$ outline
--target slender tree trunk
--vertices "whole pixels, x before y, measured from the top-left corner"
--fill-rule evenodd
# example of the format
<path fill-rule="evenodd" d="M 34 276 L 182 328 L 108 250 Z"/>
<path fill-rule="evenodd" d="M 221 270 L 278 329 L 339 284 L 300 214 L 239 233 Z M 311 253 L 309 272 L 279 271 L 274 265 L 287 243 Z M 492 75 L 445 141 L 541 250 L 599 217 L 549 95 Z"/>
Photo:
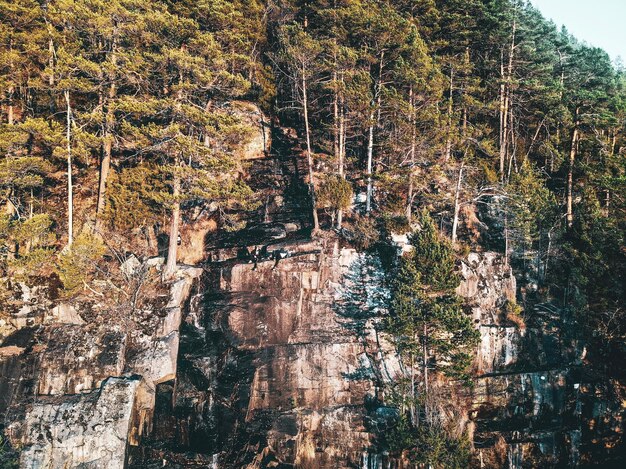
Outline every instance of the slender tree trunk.
<path fill-rule="evenodd" d="M 54 68 L 54 56 L 55 58 L 54 42 L 52 38 L 50 38 L 48 44 L 48 52 L 49 56 L 48 59 L 48 65 L 50 69 L 50 75 L 48 78 L 48 84 L 51 88 L 55 83 Z"/>
<path fill-rule="evenodd" d="M 411 385 L 411 391 L 410 412 L 412 424 L 417 427 L 419 423 L 418 421 L 416 409 L 416 390 L 415 367 L 415 358 L 412 352 L 411 354 L 411 363 L 410 361 L 411 367 L 410 373 Z"/>
<path fill-rule="evenodd" d="M 538 125 L 536 130 L 530 143 L 522 165 L 527 161 L 530 154 L 538 138 L 545 121 L 545 116 L 540 123 Z"/>
<path fill-rule="evenodd" d="M 376 90 L 375 94 L 376 96 L 377 113 L 376 124 L 377 129 L 381 128 L 380 127 L 382 106 L 381 105 L 383 84 L 382 80 L 383 76 L 384 61 L 385 51 L 382 51 L 380 57 L 378 78 Z"/>
<path fill-rule="evenodd" d="M 8 90 L 8 99 L 7 120 L 8 124 L 11 125 L 14 123 L 14 87 L 10 86 Z"/>
<path fill-rule="evenodd" d="M 302 74 L 301 81 L 303 96 L 303 107 L 305 126 L 308 165 L 309 169 L 309 188 L 312 206 L 313 228 L 313 232 L 319 231 L 319 223 L 316 204 L 316 198 L 314 184 L 313 157 L 312 156 L 310 132 L 308 109 L 307 80 L 306 77 L 306 68 L 304 64 L 302 66 Z"/>
<path fill-rule="evenodd" d="M 462 135 L 464 142 L 467 135 L 468 119 L 469 119 L 467 107 L 464 107 L 462 113 L 463 111 L 462 130 Z"/>
<path fill-rule="evenodd" d="M 505 167 L 508 153 L 509 139 L 509 115 L 512 89 L 511 88 L 511 83 L 513 76 L 513 69 L 517 23 L 514 19 L 512 27 L 512 36 L 506 73 L 504 67 L 504 54 L 502 54 L 501 61 L 501 74 L 503 82 L 500 89 L 500 99 L 501 105 L 500 120 L 501 124 L 500 131 L 500 170 L 501 180 L 504 181 L 505 177 Z"/>
<path fill-rule="evenodd" d="M 10 126 L 14 123 L 14 100 L 15 88 L 12 83 L 8 88 L 8 98 L 7 121 Z M 13 65 L 13 61 L 12 56 L 13 58 L 12 49 L 13 41 L 11 38 L 9 46 L 10 54 L 9 68 L 12 73 Z"/>
<path fill-rule="evenodd" d="M 447 161 L 450 159 L 452 151 L 452 130 L 453 99 L 454 68 L 450 63 L 449 88 L 448 108 L 447 113 L 447 128 L 446 147 L 444 160 Z"/>
<path fill-rule="evenodd" d="M 333 147 L 334 155 L 338 165 L 338 173 L 342 172 L 341 171 L 340 164 L 340 148 L 339 150 L 340 144 L 339 140 L 340 138 L 340 121 L 338 81 L 338 75 L 336 69 L 336 58 L 335 60 L 335 68 L 333 71 L 333 84 L 334 88 L 333 105 Z"/>
<path fill-rule="evenodd" d="M 579 132 L 579 109 L 576 110 L 575 124 L 572 133 L 567 179 L 566 217 L 568 230 L 572 228 L 574 219 L 573 214 L 573 172 L 578 150 Z"/>
<path fill-rule="evenodd" d="M 412 217 L 412 206 L 414 195 L 414 185 L 413 176 L 415 160 L 416 146 L 416 131 L 415 100 L 412 85 L 409 91 L 409 99 L 410 109 L 409 122 L 411 126 L 411 136 L 410 159 L 409 181 L 407 198 L 406 215 L 408 222 L 411 223 Z"/>
<path fill-rule="evenodd" d="M 339 176 L 345 180 L 345 152 L 346 150 L 345 145 L 346 133 L 345 110 L 345 106 L 343 94 L 340 95 L 339 117 Z M 343 210 L 341 207 L 337 213 L 337 229 L 341 230 L 343 219 Z M 342 74 L 341 79 L 343 85 L 343 76 Z"/>
<path fill-rule="evenodd" d="M 343 164 L 341 156 L 341 127 L 341 123 L 339 99 L 338 78 L 337 68 L 336 49 L 335 48 L 334 57 L 333 82 L 334 89 L 333 104 L 333 148 L 335 159 L 337 162 L 337 172 L 340 177 L 343 177 Z M 334 222 L 336 217 L 337 221 L 336 229 L 341 229 L 342 219 L 341 209 L 338 209 L 333 215 L 333 222 L 330 226 L 335 226 Z M 335 47 L 336 48 L 336 40 L 335 42 Z"/>
<path fill-rule="evenodd" d="M 110 169 L 112 149 L 112 130 L 115 118 L 112 103 L 116 95 L 116 90 L 115 79 L 113 79 L 108 91 L 108 98 L 106 101 L 106 110 L 104 118 L 104 126 L 103 139 L 104 139 L 100 169 L 99 189 L 96 213 L 96 231 L 99 232 L 102 226 L 102 219 L 106 203 L 106 194 L 107 182 Z M 114 68 L 117 65 L 116 46 L 115 40 L 112 45 L 111 62 Z"/>
<path fill-rule="evenodd" d="M 464 163 L 461 163 L 458 176 L 456 190 L 455 194 L 454 213 L 452 232 L 452 241 L 454 244 L 457 240 L 457 234 L 459 218 L 460 208 L 460 196 L 462 184 L 463 173 L 464 167 Z"/>
<path fill-rule="evenodd" d="M 178 170 L 181 162 L 177 160 L 174 174 L 172 195 L 174 200 L 173 204 L 170 228 L 167 261 L 164 272 L 164 279 L 171 279 L 174 275 L 176 271 L 177 261 L 177 254 L 180 219 L 180 198 L 181 182 Z"/>
<path fill-rule="evenodd" d="M 378 81 L 375 85 L 374 96 L 376 107 L 370 114 L 370 125 L 368 131 L 367 167 L 367 183 L 366 206 L 366 213 L 370 213 L 372 208 L 373 186 L 373 181 L 372 177 L 373 171 L 373 158 L 374 136 L 374 127 L 379 125 L 381 117 L 381 104 L 382 72 L 384 64 L 384 50 L 380 56 Z"/>
<path fill-rule="evenodd" d="M 617 141 L 617 133 L 616 129 L 613 129 L 612 131 L 611 146 L 611 156 L 614 156 L 615 154 L 616 145 Z"/>
<path fill-rule="evenodd" d="M 508 155 L 509 145 L 509 102 L 508 89 L 505 89 L 504 94 L 504 100 L 502 114 L 503 121 L 502 134 L 502 143 L 500 149 L 500 169 L 501 179 L 503 182 L 505 178 L 506 168 L 506 163 Z"/>
<path fill-rule="evenodd" d="M 422 353 L 423 355 L 423 366 L 424 388 L 425 401 L 424 402 L 425 415 L 427 422 L 429 417 L 429 387 L 428 364 L 428 352 L 427 339 L 428 333 L 427 326 L 425 323 L 423 326 Z"/>
<path fill-rule="evenodd" d="M 374 114 L 373 110 L 370 114 L 370 123 L 368 131 L 367 163 L 367 182 L 366 205 L 366 211 L 368 214 L 371 210 L 371 205 L 373 188 L 372 179 L 373 157 L 374 135 Z"/>
<path fill-rule="evenodd" d="M 553 228 L 551 228 L 548 232 L 547 236 L 548 238 L 548 243 L 546 253 L 546 258 L 544 263 L 543 274 L 544 282 L 547 277 L 547 275 L 549 267 L 549 263 L 551 254 L 552 242 L 552 232 Z"/>
<path fill-rule="evenodd" d="M 506 121 L 507 123 L 506 114 L 506 89 L 504 67 L 504 52 L 502 52 L 501 57 L 500 68 L 501 80 L 499 96 L 500 100 L 500 105 L 499 118 L 500 122 L 499 127 L 499 169 L 501 177 L 503 177 L 506 154 Z"/>
<path fill-rule="evenodd" d="M 509 96 L 509 106 L 508 104 L 509 112 L 508 111 L 509 119 L 509 135 L 508 142 L 510 142 L 510 148 L 508 161 L 507 178 L 506 177 L 507 182 L 510 181 L 511 173 L 514 166 L 517 174 L 518 171 L 516 157 L 517 143 L 515 138 L 514 127 L 514 115 L 512 109 L 512 96 Z M 512 94 L 510 90 L 509 95 Z"/>
<path fill-rule="evenodd" d="M 73 192 L 72 169 L 71 136 L 71 127 L 72 115 L 69 90 L 65 90 L 64 93 L 66 104 L 66 141 L 67 163 L 67 201 L 68 205 L 67 209 L 68 229 L 68 241 L 67 246 L 71 247 L 73 240 L 73 234 L 74 230 L 73 223 Z"/>

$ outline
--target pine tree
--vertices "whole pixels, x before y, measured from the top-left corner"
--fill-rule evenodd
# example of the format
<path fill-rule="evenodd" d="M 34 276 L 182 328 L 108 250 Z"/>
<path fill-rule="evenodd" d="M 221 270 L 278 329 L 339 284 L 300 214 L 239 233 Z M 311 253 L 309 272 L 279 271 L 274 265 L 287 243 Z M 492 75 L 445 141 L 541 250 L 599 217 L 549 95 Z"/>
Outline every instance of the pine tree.
<path fill-rule="evenodd" d="M 411 242 L 413 250 L 401 259 L 399 268 L 393 285 L 389 317 L 387 319 L 387 330 L 393 334 L 401 354 L 407 359 L 410 370 L 417 366 L 421 368 L 421 391 L 424 395 L 424 408 L 427 420 L 430 411 L 429 392 L 430 372 L 440 372 L 469 384 L 470 380 L 469 368 L 472 361 L 472 348 L 480 338 L 469 317 L 464 313 L 461 300 L 454 291 L 461 281 L 455 271 L 455 261 L 451 245 L 448 241 L 441 239 L 432 219 L 426 211 L 422 211 L 419 218 L 420 230 L 414 233 Z M 417 391 L 414 375 L 411 379 L 412 400 L 415 401 Z M 417 412 L 412 411 L 413 425 L 418 421 Z"/>
<path fill-rule="evenodd" d="M 316 62 L 319 62 L 322 49 L 322 44 L 314 39 L 298 24 L 292 24 L 281 27 L 278 32 L 280 52 L 276 61 L 283 64 L 294 91 L 295 99 L 302 112 L 302 119 L 304 126 L 305 152 L 307 157 L 309 194 L 311 198 L 312 209 L 313 231 L 319 230 L 319 224 L 315 191 L 314 164 L 311 136 L 310 90 L 312 82 L 316 79 L 317 69 Z"/>
<path fill-rule="evenodd" d="M 150 41 L 142 51 L 146 70 L 145 95 L 127 97 L 118 103 L 118 109 L 127 115 L 129 121 L 124 127 L 124 137 L 133 144 L 132 149 L 145 155 L 159 166 L 163 178 L 170 187 L 166 193 L 154 194 L 153 199 L 169 208 L 171 213 L 167 264 L 163 275 L 168 279 L 176 270 L 177 245 L 182 206 L 187 203 L 213 202 L 224 208 L 250 205 L 250 190 L 239 178 L 239 168 L 236 150 L 250 132 L 226 110 L 217 106 L 215 101 L 244 94 L 249 88 L 249 83 L 242 76 L 227 72 L 226 57 L 212 32 L 200 30 L 200 25 L 193 19 L 177 16 L 164 8 L 151 13 L 150 28 L 144 33 Z"/>

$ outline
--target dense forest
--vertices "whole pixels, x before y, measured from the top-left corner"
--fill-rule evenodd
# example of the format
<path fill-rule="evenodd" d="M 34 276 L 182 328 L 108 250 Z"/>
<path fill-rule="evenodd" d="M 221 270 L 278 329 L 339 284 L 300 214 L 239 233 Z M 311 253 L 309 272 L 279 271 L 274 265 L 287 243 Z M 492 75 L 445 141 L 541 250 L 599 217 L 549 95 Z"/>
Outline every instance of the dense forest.
<path fill-rule="evenodd" d="M 624 380 L 626 325 L 626 251 L 623 244 L 626 225 L 626 70 L 603 51 L 580 41 L 544 18 L 528 1 L 510 0 L 0 0 L 0 54 L 0 301 L 10 303 L 15 282 L 54 284 L 61 298 L 90 297 L 110 288 L 110 301 L 133 302 L 117 266 L 121 254 L 158 244 L 167 258 L 162 281 L 174 277 L 181 229 L 201 212 L 209 215 L 220 232 L 237 232 L 260 205 L 246 175 L 249 164 L 241 154 L 252 130 L 241 112 L 242 103 L 254 102 L 268 118 L 267 125 L 293 135 L 298 144 L 292 148 L 305 163 L 311 237 L 335 235 L 361 250 L 383 249 L 392 235 L 409 233 L 413 250 L 390 267 L 388 312 L 381 324 L 415 372 L 391 392 L 399 418 L 382 431 L 381 442 L 388 450 L 430 467 L 466 467 L 471 444 L 437 417 L 429 384 L 441 374 L 460 386 L 472 387 L 472 353 L 478 338 L 455 290 L 460 282 L 455 265 L 471 251 L 499 251 L 518 276 L 518 300 L 507 305 L 510 320 L 521 324 L 530 305 L 549 302 L 574 317 L 577 333 L 586 340 L 590 367 L 611 379 Z"/>

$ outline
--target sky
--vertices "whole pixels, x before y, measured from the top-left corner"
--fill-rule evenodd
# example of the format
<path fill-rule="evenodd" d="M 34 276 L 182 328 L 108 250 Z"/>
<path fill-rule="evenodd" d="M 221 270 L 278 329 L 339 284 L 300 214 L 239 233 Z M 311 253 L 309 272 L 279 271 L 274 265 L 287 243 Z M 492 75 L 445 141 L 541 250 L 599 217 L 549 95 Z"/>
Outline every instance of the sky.
<path fill-rule="evenodd" d="M 541 11 L 545 17 L 552 19 L 558 26 L 565 25 L 569 32 L 580 40 L 584 41 L 593 46 L 602 48 L 607 51 L 614 61 L 619 55 L 626 63 L 626 0 L 531 0 L 531 3 Z"/>

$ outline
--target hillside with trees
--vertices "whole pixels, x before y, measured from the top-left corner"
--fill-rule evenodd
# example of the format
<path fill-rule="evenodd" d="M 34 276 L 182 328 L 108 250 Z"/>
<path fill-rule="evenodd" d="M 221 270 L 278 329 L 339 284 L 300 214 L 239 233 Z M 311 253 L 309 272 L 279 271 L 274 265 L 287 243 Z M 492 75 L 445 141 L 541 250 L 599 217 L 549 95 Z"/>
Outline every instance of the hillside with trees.
<path fill-rule="evenodd" d="M 383 259 L 388 297 L 377 330 L 392 343 L 408 372 L 384 392 L 395 416 L 377 430 L 381 450 L 417 467 L 501 467 L 477 461 L 475 441 L 439 416 L 440 402 L 471 394 L 480 373 L 472 362 L 481 338 L 458 291 L 460 266 L 471 252 L 497 252 L 517 277 L 517 299 L 506 304 L 509 324 L 522 324 L 546 304 L 560 312 L 560 327 L 585 346 L 583 373 L 626 387 L 626 247 L 626 70 L 600 49 L 588 45 L 546 19 L 528 1 L 511 0 L 0 0 L 0 301 L 1 341 L 20 329 L 11 316 L 21 307 L 20 285 L 50 287 L 54 300 L 139 314 L 177 277 L 182 249 L 200 219 L 211 227 L 202 246 L 240 247 L 270 209 L 257 187 L 271 184 L 279 170 L 257 169 L 245 153 L 256 132 L 245 109 L 257 109 L 272 138 L 272 153 L 291 158 L 300 183 L 289 187 L 304 223 L 297 232 L 310 240 L 333 239 L 360 252 L 375 253 Z M 123 266 L 131 253 L 139 259 L 164 257 L 163 269 L 154 278 L 130 278 Z M 624 442 L 619 438 L 601 453 L 607 462 L 623 461 Z M 392 239 L 407 235 L 407 253 L 396 255 Z"/>

